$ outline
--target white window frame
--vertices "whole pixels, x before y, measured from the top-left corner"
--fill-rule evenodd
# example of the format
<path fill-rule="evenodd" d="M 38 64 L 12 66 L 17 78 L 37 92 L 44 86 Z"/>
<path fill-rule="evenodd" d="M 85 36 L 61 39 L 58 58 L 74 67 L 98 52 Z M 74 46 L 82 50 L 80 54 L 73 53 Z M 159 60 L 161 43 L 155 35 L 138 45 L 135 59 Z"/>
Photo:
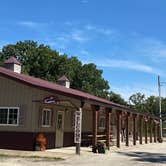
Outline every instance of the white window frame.
<path fill-rule="evenodd" d="M 0 126 L 19 126 L 19 122 L 20 112 L 20 108 L 18 107 L 0 107 L 0 109 L 7 109 L 8 110 L 7 117 L 7 124 L 0 124 Z M 8 124 L 9 120 L 9 109 L 17 109 L 17 124 Z"/>
<path fill-rule="evenodd" d="M 104 124 L 107 124 L 106 123 L 106 119 L 104 115 L 99 115 L 99 117 L 98 128 L 102 130 L 106 129 L 105 125 L 104 126 L 100 126 L 100 119 L 104 119 Z"/>
<path fill-rule="evenodd" d="M 52 113 L 52 109 L 48 108 L 43 108 L 42 111 L 42 127 L 51 127 L 51 123 Z M 49 125 L 43 125 L 43 124 L 44 120 L 43 122 L 44 118 L 43 120 L 44 116 L 43 118 L 44 112 L 45 111 L 46 111 L 50 112 L 49 121 Z"/>

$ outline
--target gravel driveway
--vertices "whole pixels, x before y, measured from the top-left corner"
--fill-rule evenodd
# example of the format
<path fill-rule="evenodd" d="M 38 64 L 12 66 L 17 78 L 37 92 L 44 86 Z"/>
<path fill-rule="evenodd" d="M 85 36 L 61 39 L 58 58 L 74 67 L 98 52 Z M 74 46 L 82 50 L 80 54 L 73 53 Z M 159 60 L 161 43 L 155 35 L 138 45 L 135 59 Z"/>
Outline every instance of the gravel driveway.
<path fill-rule="evenodd" d="M 106 165 L 113 166 L 142 166 L 146 165 L 153 166 L 161 166 L 165 165 L 166 166 L 166 143 L 161 143 L 163 144 L 157 143 L 159 144 L 154 144 L 140 145 L 134 146 L 120 150 L 116 152 L 106 152 L 108 153 L 102 155 L 100 154 L 91 154 L 93 153 L 85 154 L 80 155 L 82 156 L 77 156 L 73 155 L 64 160 L 59 161 L 59 160 L 56 161 L 48 159 L 23 158 L 21 158 L 15 157 L 17 158 L 9 157 L 5 157 L 1 156 L 0 159 L 0 166 L 56 166 L 54 165 L 63 166 L 79 166 L 83 165 L 90 166 L 108 166 Z"/>

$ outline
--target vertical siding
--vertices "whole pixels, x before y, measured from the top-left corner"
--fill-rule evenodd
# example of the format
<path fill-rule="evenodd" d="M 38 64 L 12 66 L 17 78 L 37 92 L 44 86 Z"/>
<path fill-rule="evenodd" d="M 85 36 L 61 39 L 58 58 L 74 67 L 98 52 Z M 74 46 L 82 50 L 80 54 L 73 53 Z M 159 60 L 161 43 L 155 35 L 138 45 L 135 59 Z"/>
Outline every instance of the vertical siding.
<path fill-rule="evenodd" d="M 22 84 L 6 78 L 2 77 L 0 77 L 0 107 L 19 107 L 20 109 L 21 119 L 18 121 L 20 121 L 20 125 L 18 127 L 0 126 L 0 130 L 11 130 L 18 131 L 22 130 L 27 131 L 31 131 L 33 127 L 31 121 L 32 113 L 34 105 L 34 104 L 32 101 L 32 88 L 29 87 Z"/>
<path fill-rule="evenodd" d="M 64 132 L 73 132 L 73 114 L 76 110 L 76 108 L 71 108 L 65 109 L 65 107 L 58 107 L 55 105 L 48 105 L 44 104 L 43 103 L 38 101 L 42 101 L 45 97 L 51 96 L 49 95 L 54 95 L 61 99 L 62 100 L 69 100 L 73 102 L 78 108 L 80 104 L 80 101 L 78 100 L 52 93 L 32 87 L 23 84 L 7 78 L 3 77 L 0 76 L 0 107 L 20 107 L 21 115 L 20 124 L 18 127 L 4 126 L 0 126 L 0 131 L 14 131 L 35 132 L 56 132 L 56 117 L 57 111 L 65 111 L 64 130 Z M 51 127 L 42 127 L 40 122 L 39 124 L 39 114 L 43 112 L 42 111 L 43 108 L 51 108 L 53 112 L 52 124 Z M 87 110 L 83 110 L 83 124 L 82 126 L 83 132 L 91 131 L 92 129 L 92 112 Z"/>

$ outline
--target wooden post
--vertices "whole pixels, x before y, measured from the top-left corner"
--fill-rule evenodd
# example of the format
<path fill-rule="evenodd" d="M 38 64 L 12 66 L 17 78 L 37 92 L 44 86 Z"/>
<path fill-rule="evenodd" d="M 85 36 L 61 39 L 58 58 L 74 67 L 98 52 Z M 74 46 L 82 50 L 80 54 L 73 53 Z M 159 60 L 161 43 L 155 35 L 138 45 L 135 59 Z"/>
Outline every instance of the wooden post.
<path fill-rule="evenodd" d="M 149 119 L 145 118 L 145 144 L 149 143 L 148 142 L 147 138 L 148 140 L 148 123 L 147 125 L 148 120 Z"/>
<path fill-rule="evenodd" d="M 126 146 L 129 146 L 129 119 L 130 113 L 126 113 Z"/>
<path fill-rule="evenodd" d="M 158 123 L 157 126 L 157 141 L 160 142 L 160 123 Z"/>
<path fill-rule="evenodd" d="M 98 112 L 100 108 L 99 106 L 94 105 L 90 106 L 92 107 L 93 115 L 93 125 L 92 123 L 93 127 L 93 132 L 92 145 L 94 148 L 97 144 L 97 135 L 98 121 Z"/>
<path fill-rule="evenodd" d="M 117 147 L 120 148 L 120 128 L 121 128 L 120 124 L 121 120 L 120 121 L 121 117 L 121 111 L 116 110 L 118 111 L 116 112 L 117 118 Z"/>
<path fill-rule="evenodd" d="M 154 142 L 156 143 L 157 142 L 156 139 L 156 122 L 154 120 Z"/>
<path fill-rule="evenodd" d="M 140 114 L 139 119 L 139 143 L 142 144 L 142 116 Z"/>
<path fill-rule="evenodd" d="M 110 115 L 112 110 L 108 108 L 106 108 L 106 145 L 109 151 L 110 147 Z"/>
<path fill-rule="evenodd" d="M 136 115 L 134 114 L 132 115 L 133 119 L 133 145 L 136 145 Z"/>
<path fill-rule="evenodd" d="M 152 143 L 152 121 L 151 117 L 149 122 L 150 132 L 150 143 Z"/>

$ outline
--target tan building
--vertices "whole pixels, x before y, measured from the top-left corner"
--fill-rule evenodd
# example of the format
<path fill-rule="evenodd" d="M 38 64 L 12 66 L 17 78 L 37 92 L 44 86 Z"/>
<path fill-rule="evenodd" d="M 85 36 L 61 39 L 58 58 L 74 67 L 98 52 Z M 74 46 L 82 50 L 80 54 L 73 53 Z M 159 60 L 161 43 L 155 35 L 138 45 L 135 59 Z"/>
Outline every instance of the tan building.
<path fill-rule="evenodd" d="M 117 112 L 124 112 L 130 114 L 134 111 L 126 107 L 92 95 L 77 90 L 71 89 L 69 80 L 64 76 L 58 80 L 58 84 L 53 83 L 36 78 L 27 75 L 21 74 L 21 64 L 13 57 L 4 62 L 4 67 L 0 67 L 0 148 L 18 149 L 29 150 L 33 150 L 35 146 L 35 138 L 38 133 L 42 133 L 46 136 L 47 142 L 47 148 L 51 148 L 74 145 L 74 119 L 75 111 L 82 109 L 82 145 L 97 144 L 97 134 L 100 134 L 102 138 L 107 140 L 108 147 L 110 143 L 110 135 L 117 135 L 117 144 L 118 146 L 120 128 L 119 124 L 120 120 Z M 114 114 L 115 116 L 110 116 Z"/>

